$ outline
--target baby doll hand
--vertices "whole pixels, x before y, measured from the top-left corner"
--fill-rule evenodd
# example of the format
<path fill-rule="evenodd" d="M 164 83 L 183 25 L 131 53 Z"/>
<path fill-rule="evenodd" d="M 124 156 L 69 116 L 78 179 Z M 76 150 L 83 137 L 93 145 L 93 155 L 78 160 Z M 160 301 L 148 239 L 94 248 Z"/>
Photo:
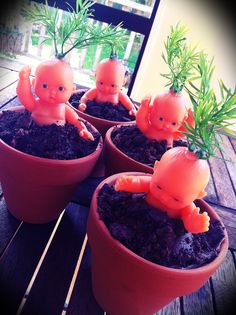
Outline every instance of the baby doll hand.
<path fill-rule="evenodd" d="M 92 133 L 91 133 L 86 129 L 82 129 L 79 133 L 80 137 L 81 137 L 88 140 L 94 141 L 94 137 L 93 137 Z"/>
<path fill-rule="evenodd" d="M 21 80 L 25 80 L 29 78 L 31 71 L 31 67 L 29 66 L 24 66 L 19 72 L 19 77 Z"/>
<path fill-rule="evenodd" d="M 199 213 L 199 207 L 195 207 L 186 217 L 183 218 L 183 222 L 185 227 L 189 232 L 194 233 L 201 233 L 205 232 L 209 230 L 209 224 L 210 218 L 207 213 L 208 212 Z"/>
<path fill-rule="evenodd" d="M 140 106 L 145 107 L 143 108 L 148 109 L 150 105 L 151 99 L 151 95 L 147 95 L 142 99 L 141 104 Z"/>
<path fill-rule="evenodd" d="M 127 190 L 127 188 L 129 192 L 129 189 L 132 185 L 133 184 L 138 180 L 136 177 L 137 176 L 126 175 L 124 175 L 120 177 L 116 180 L 115 186 L 115 190 L 118 191 L 123 190 Z"/>
<path fill-rule="evenodd" d="M 85 111 L 87 107 L 85 103 L 81 103 L 78 108 L 79 108 L 79 111 L 80 109 L 83 113 Z"/>
<path fill-rule="evenodd" d="M 129 113 L 130 116 L 136 116 L 136 112 L 137 112 L 135 108 L 134 108 L 130 110 Z"/>

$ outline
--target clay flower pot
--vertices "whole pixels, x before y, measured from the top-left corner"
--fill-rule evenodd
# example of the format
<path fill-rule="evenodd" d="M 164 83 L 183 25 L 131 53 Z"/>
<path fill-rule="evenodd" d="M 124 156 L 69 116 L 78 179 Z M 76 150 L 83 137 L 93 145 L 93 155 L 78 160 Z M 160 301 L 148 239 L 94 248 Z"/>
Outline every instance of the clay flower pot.
<path fill-rule="evenodd" d="M 108 176 L 111 175 L 122 172 L 131 171 L 143 172 L 148 173 L 153 173 L 153 168 L 143 163 L 137 161 L 127 155 L 117 148 L 117 147 L 112 140 L 111 136 L 112 132 L 116 126 L 112 126 L 107 132 L 105 137 L 104 146 L 104 157 L 106 169 L 106 173 Z"/>
<path fill-rule="evenodd" d="M 162 308 L 176 298 L 180 296 L 187 295 L 197 290 L 205 284 L 205 283 L 221 264 L 226 256 L 228 247 L 228 238 L 226 230 L 224 230 L 225 238 L 221 245 L 220 251 L 217 257 L 209 263 L 201 267 L 192 269 L 176 269 L 158 265 L 144 259 L 132 252 L 111 236 L 103 221 L 99 219 L 99 215 L 97 211 L 97 200 L 98 192 L 105 183 L 112 185 L 120 174 L 116 174 L 106 179 L 99 185 L 94 193 L 91 205 L 88 222 L 87 231 L 92 253 L 92 282 L 94 294 L 97 301 L 104 310 L 110 315 L 151 315 Z M 198 206 L 209 213 L 209 217 L 218 219 L 223 224 L 216 212 L 205 202 L 199 199 Z M 128 175 L 140 175 L 140 173 L 125 173 Z"/>
<path fill-rule="evenodd" d="M 45 223 L 57 218 L 66 206 L 70 199 L 77 184 L 89 176 L 95 165 L 102 151 L 102 138 L 95 151 L 89 155 L 81 158 L 69 160 L 56 160 L 38 157 L 23 153 L 13 148 L 0 139 L 0 180 L 4 196 L 9 210 L 17 219 L 32 223 Z M 21 111 L 25 108 L 22 106 L 18 106 L 7 109 Z M 94 126 L 90 126 L 95 130 Z"/>
<path fill-rule="evenodd" d="M 123 122 L 113 121 L 100 118 L 87 114 L 75 108 L 74 109 L 80 117 L 89 122 L 100 132 L 103 138 L 105 138 L 105 135 L 108 129 L 114 126 L 121 125 L 125 125 L 135 123 L 135 121 Z"/>

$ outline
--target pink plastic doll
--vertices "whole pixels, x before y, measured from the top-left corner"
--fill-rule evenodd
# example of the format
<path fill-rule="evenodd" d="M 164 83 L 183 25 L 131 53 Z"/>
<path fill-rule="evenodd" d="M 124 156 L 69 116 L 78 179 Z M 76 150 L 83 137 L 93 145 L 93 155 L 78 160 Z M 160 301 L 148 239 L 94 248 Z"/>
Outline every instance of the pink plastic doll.
<path fill-rule="evenodd" d="M 67 122 L 75 126 L 78 130 L 81 137 L 87 139 L 94 140 L 93 135 L 89 132 L 84 124 L 80 120 L 76 112 L 66 103 L 70 97 L 75 87 L 73 83 L 73 73 L 71 67 L 64 61 L 56 58 L 40 63 L 36 70 L 32 85 L 30 79 L 31 67 L 26 66 L 21 69 L 19 73 L 19 81 L 17 87 L 17 94 L 20 101 L 25 108 L 32 113 L 33 120 L 39 125 L 48 125 L 52 124 L 63 125 Z M 37 96 L 36 98 L 32 92 L 32 86 Z"/>
<path fill-rule="evenodd" d="M 96 87 L 89 90 L 85 93 L 81 99 L 81 104 L 80 102 L 79 108 L 82 112 L 86 110 L 86 102 L 89 100 L 94 100 L 99 103 L 111 102 L 114 106 L 120 103 L 129 111 L 129 115 L 135 116 L 136 110 L 133 104 L 127 95 L 121 91 L 122 86 L 126 83 L 125 71 L 126 72 L 123 62 L 115 58 L 110 57 L 101 61 L 97 67 L 95 76 L 96 80 Z"/>

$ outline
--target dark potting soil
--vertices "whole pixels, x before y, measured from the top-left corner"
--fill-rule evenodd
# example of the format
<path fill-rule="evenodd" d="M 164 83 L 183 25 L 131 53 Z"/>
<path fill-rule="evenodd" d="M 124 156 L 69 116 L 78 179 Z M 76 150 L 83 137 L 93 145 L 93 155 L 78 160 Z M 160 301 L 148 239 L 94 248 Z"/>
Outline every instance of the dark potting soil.
<path fill-rule="evenodd" d="M 19 112 L 5 110 L 0 118 L 0 138 L 7 144 L 20 151 L 34 156 L 52 159 L 67 160 L 80 158 L 88 155 L 95 151 L 97 147 L 100 138 L 100 134 L 91 130 L 90 126 L 87 123 L 87 128 L 93 134 L 95 141 L 86 140 L 80 137 L 78 133 L 77 128 L 72 125 L 67 123 L 63 126 L 58 126 L 55 124 L 44 126 L 39 126 L 32 120 L 30 112 L 26 110 Z"/>
<path fill-rule="evenodd" d="M 112 121 L 125 122 L 134 121 L 135 117 L 134 116 L 130 116 L 128 110 L 120 103 L 116 104 L 118 105 L 113 105 L 112 103 L 108 102 L 102 103 L 98 103 L 95 101 L 87 101 L 86 105 L 87 107 L 84 113 L 99 118 Z M 74 93 L 69 100 L 70 104 L 77 109 L 81 98 L 85 92 L 84 90 L 80 91 L 82 92 Z"/>
<path fill-rule="evenodd" d="M 138 127 L 134 124 L 135 125 L 122 126 L 114 128 L 111 134 L 111 138 L 116 147 L 124 153 L 135 160 L 151 167 L 153 167 L 156 160 L 160 160 L 162 156 L 167 150 L 167 141 L 165 140 L 158 142 L 155 140 L 150 140 L 140 131 Z M 174 147 L 179 146 L 188 146 L 187 142 L 183 140 L 174 140 L 173 145 Z"/>
<path fill-rule="evenodd" d="M 190 269 L 199 267 L 208 263 L 214 259 L 219 254 L 220 246 L 224 238 L 224 232 L 221 223 L 217 220 L 211 220 L 210 223 L 209 231 L 204 233 L 193 234 L 186 231 L 181 220 L 177 219 L 172 219 L 164 212 L 154 208 L 146 203 L 144 199 L 145 193 L 130 193 L 122 191 L 116 192 L 113 187 L 105 184 L 100 191 L 98 197 L 98 210 L 100 219 L 104 221 L 112 236 L 133 252 L 151 262 L 169 267 L 180 269 Z"/>

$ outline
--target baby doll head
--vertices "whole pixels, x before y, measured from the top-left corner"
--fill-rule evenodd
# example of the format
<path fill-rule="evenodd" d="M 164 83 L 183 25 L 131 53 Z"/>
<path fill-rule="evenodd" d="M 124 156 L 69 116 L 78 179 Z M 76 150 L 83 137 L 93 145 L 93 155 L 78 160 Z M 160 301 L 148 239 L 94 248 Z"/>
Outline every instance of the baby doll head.
<path fill-rule="evenodd" d="M 71 95 L 75 87 L 73 83 L 73 72 L 69 64 L 62 60 L 56 58 L 41 62 L 36 69 L 35 75 L 35 79 L 33 81 L 33 85 L 35 92 L 39 99 L 45 102 L 50 104 L 59 103 L 63 103 L 67 102 Z"/>
<path fill-rule="evenodd" d="M 126 81 L 126 75 L 125 77 L 126 70 L 124 64 L 119 60 L 115 58 L 114 59 L 110 58 L 109 58 L 102 60 L 97 67 L 95 76 L 96 78 L 96 86 L 98 90 L 102 93 L 107 94 L 117 94 L 125 83 Z"/>

